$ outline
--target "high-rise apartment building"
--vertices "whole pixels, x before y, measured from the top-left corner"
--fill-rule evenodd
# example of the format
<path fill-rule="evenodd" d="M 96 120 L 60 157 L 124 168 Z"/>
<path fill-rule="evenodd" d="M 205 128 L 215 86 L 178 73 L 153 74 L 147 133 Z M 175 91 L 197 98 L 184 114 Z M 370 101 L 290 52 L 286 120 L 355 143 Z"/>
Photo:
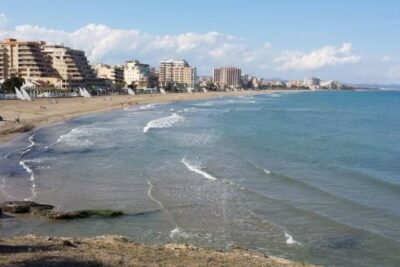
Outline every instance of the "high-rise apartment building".
<path fill-rule="evenodd" d="M 20 41 L 16 39 L 5 39 L 0 44 L 0 79 L 7 79 L 14 75 L 21 77 L 28 81 L 41 81 L 49 83 L 60 89 L 69 88 L 96 86 L 101 86 L 102 84 L 95 76 L 93 71 L 90 66 L 84 52 L 79 50 L 75 50 L 61 45 L 48 45 L 44 42 Z"/>
<path fill-rule="evenodd" d="M 28 80 L 40 80 L 52 82 L 57 81 L 57 74 L 50 64 L 49 65 L 44 54 L 42 53 L 41 48 L 44 43 L 42 42 L 31 42 L 19 41 L 15 39 L 4 39 L 0 44 L 0 78 L 7 79 L 13 76 L 18 76 Z"/>
<path fill-rule="evenodd" d="M 169 60 L 167 61 L 161 61 L 160 64 L 159 80 L 160 86 L 164 87 L 168 84 L 183 84 L 187 87 L 194 87 L 195 82 L 196 78 L 196 68 L 191 66 L 184 60 Z"/>
<path fill-rule="evenodd" d="M 213 81 L 218 85 L 224 87 L 226 86 L 235 88 L 240 87 L 241 83 L 241 69 L 234 67 L 221 67 L 219 68 L 215 68 L 214 71 L 214 77 Z"/>
<path fill-rule="evenodd" d="M 46 57 L 50 65 L 55 69 L 62 80 L 59 86 L 63 89 L 64 88 L 91 87 L 89 86 L 102 86 L 103 84 L 95 75 L 89 64 L 84 52 L 80 50 L 71 49 L 71 48 L 60 45 L 47 45 L 43 44 L 42 47 L 42 52 Z"/>
<path fill-rule="evenodd" d="M 4 69 L 4 47 L 3 49 L 0 45 L 0 80 L 6 79 L 5 78 Z"/>

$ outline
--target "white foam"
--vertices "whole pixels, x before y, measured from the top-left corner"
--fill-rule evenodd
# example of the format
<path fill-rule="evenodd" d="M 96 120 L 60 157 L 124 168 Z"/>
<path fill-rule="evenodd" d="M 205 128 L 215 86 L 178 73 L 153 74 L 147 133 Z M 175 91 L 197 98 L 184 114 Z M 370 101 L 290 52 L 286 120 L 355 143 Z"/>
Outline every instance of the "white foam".
<path fill-rule="evenodd" d="M 271 171 L 267 169 L 263 169 L 264 173 L 269 174 L 271 173 Z"/>
<path fill-rule="evenodd" d="M 153 197 L 152 192 L 154 186 L 153 185 L 149 180 L 148 185 L 149 185 L 148 194 L 149 198 L 158 204 L 162 210 L 166 211 L 162 203 L 162 202 L 159 201 Z"/>
<path fill-rule="evenodd" d="M 30 167 L 25 164 L 25 161 L 21 160 L 19 163 L 22 168 L 30 175 L 30 181 L 34 181 L 35 179 L 35 177 L 33 171 Z"/>
<path fill-rule="evenodd" d="M 31 201 L 36 195 L 36 192 L 35 187 L 36 189 L 35 176 L 33 170 L 27 165 L 25 163 L 22 159 L 19 163 L 22 168 L 30 175 L 31 187 L 32 197 Z"/>
<path fill-rule="evenodd" d="M 172 115 L 158 119 L 148 122 L 144 128 L 143 127 L 143 132 L 146 133 L 151 129 L 154 128 L 168 128 L 172 126 L 173 124 L 178 122 L 183 121 L 184 118 L 181 116 L 175 113 L 172 114 Z"/>
<path fill-rule="evenodd" d="M 100 128 L 93 128 L 82 126 L 84 127 L 78 127 L 73 129 L 68 133 L 60 136 L 56 142 L 55 144 L 63 143 L 69 146 L 91 146 L 95 143 L 87 138 L 94 136 L 100 132 L 102 132 L 106 131 L 106 129 Z"/>
<path fill-rule="evenodd" d="M 151 109 L 155 106 L 151 104 L 147 104 L 149 105 L 143 105 L 139 107 L 139 108 L 143 110 Z"/>
<path fill-rule="evenodd" d="M 214 177 L 206 172 L 202 170 L 200 166 L 196 166 L 195 164 L 187 162 L 188 161 L 184 158 L 180 161 L 191 171 L 197 173 L 208 179 L 216 181 L 218 179 Z"/>
<path fill-rule="evenodd" d="M 291 245 L 300 245 L 300 242 L 299 242 L 295 240 L 294 240 L 292 236 L 286 232 L 284 233 L 286 240 L 286 244 Z"/>
<path fill-rule="evenodd" d="M 280 94 L 272 93 L 273 94 L 269 94 L 269 96 L 274 97 L 280 97 L 281 95 Z"/>
<path fill-rule="evenodd" d="M 174 229 L 170 231 L 170 237 L 171 239 L 180 238 L 188 238 L 191 236 L 187 233 L 186 233 L 179 228 L 180 227 L 175 227 Z"/>

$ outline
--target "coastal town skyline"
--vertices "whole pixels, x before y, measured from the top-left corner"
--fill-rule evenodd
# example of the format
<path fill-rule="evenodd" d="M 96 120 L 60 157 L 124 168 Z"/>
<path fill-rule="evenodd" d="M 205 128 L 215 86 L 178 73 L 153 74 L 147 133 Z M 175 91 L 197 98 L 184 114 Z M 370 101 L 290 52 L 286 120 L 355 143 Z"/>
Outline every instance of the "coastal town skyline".
<path fill-rule="evenodd" d="M 243 73 L 241 67 L 229 66 L 222 66 L 214 68 L 211 76 L 198 76 L 196 66 L 191 66 L 186 59 L 175 59 L 160 61 L 158 68 L 136 60 L 126 60 L 123 64 L 111 65 L 102 63 L 90 64 L 84 51 L 75 49 L 62 45 L 49 44 L 45 41 L 28 41 L 11 38 L 0 41 L 0 83 L 6 92 L 15 90 L 9 84 L 20 81 L 25 89 L 35 90 L 75 90 L 86 87 L 96 91 L 130 89 L 150 92 L 164 90 L 170 92 L 185 91 L 189 92 L 196 91 L 206 92 L 211 91 L 225 91 L 241 89 L 253 89 L 257 90 L 274 89 L 353 89 L 357 87 L 332 80 L 324 80 L 314 77 L 307 77 L 302 80 L 291 80 L 267 79 Z"/>
<path fill-rule="evenodd" d="M 197 68 L 198 76 L 210 75 L 214 67 L 225 66 L 237 66 L 242 68 L 243 72 L 263 78 L 300 79 L 313 76 L 351 83 L 400 83 L 400 74 L 397 56 L 396 38 L 392 33 L 396 19 L 394 13 L 399 3 L 382 6 L 373 5 L 371 1 L 363 2 L 362 6 L 352 3 L 346 3 L 344 8 L 314 1 L 285 1 L 281 3 L 261 3 L 254 1 L 244 3 L 221 1 L 212 6 L 208 0 L 194 7 L 174 1 L 168 5 L 158 1 L 158 8 L 152 7 L 145 3 L 138 4 L 124 2 L 115 6 L 103 0 L 96 8 L 96 14 L 90 14 L 89 9 L 94 6 L 94 1 L 76 4 L 46 1 L 36 1 L 29 10 L 32 14 L 27 16 L 25 11 L 16 11 L 20 1 L 4 2 L 0 10 L 0 39 L 15 38 L 26 40 L 44 40 L 54 44 L 61 44 L 85 51 L 91 64 L 99 63 L 116 64 L 131 59 L 138 59 L 153 66 L 158 66 L 160 60 L 184 58 Z M 48 14 L 57 14 L 57 19 L 53 16 L 40 16 L 38 10 L 45 6 Z M 358 29 L 345 29 L 348 21 L 358 21 L 351 24 Z M 159 23 L 163 18 L 162 14 L 170 14 L 164 23 Z M 246 21 L 246 27 L 242 26 L 240 21 Z M 292 24 L 293 20 L 298 20 L 298 24 Z M 236 20 L 231 15 L 242 18 Z M 374 41 L 366 42 L 375 36 Z M 362 13 L 372 15 L 363 17 Z M 215 14 L 223 9 L 227 11 Z M 128 16 L 131 7 L 132 14 Z M 71 15 L 77 19 L 71 20 Z"/>

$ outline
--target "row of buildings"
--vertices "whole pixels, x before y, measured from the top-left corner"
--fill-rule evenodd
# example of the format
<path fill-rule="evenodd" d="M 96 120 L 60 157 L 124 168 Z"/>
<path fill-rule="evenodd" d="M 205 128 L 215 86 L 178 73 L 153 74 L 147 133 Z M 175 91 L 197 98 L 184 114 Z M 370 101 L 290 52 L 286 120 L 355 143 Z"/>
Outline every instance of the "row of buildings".
<path fill-rule="evenodd" d="M 197 74 L 196 68 L 189 65 L 187 61 L 183 60 L 175 60 L 161 61 L 159 71 L 149 65 L 142 63 L 137 60 L 128 60 L 124 64 L 113 66 L 105 64 L 98 64 L 90 65 L 84 52 L 80 50 L 72 49 L 63 45 L 50 45 L 43 42 L 32 42 L 20 41 L 16 39 L 6 39 L 0 42 L 0 81 L 15 76 L 21 77 L 28 81 L 39 81 L 44 82 L 50 86 L 61 89 L 84 87 L 92 87 L 121 88 L 129 86 L 133 88 L 153 88 L 159 86 L 164 87 L 170 84 L 178 84 L 184 87 L 194 87 Z"/>
<path fill-rule="evenodd" d="M 25 41 L 20 41 L 16 39 L 6 39 L 0 42 L 0 82 L 13 76 L 19 76 L 28 81 L 39 82 L 53 88 L 65 89 L 82 87 L 111 88 L 117 89 L 129 87 L 134 88 L 153 88 L 157 87 L 168 88 L 184 88 L 207 87 L 211 86 L 215 89 L 254 88 L 264 89 L 274 87 L 318 89 L 322 88 L 331 89 L 341 89 L 343 85 L 334 81 L 322 81 L 317 78 L 308 78 L 301 80 L 282 81 L 278 80 L 267 80 L 249 75 L 242 75 L 241 69 L 236 67 L 222 67 L 213 69 L 213 77 L 207 76 L 197 77 L 197 69 L 184 60 L 174 60 L 160 61 L 159 70 L 137 60 L 129 60 L 120 65 L 96 64 L 90 65 L 84 51 L 69 48 L 63 45 L 54 45 L 43 42 Z"/>

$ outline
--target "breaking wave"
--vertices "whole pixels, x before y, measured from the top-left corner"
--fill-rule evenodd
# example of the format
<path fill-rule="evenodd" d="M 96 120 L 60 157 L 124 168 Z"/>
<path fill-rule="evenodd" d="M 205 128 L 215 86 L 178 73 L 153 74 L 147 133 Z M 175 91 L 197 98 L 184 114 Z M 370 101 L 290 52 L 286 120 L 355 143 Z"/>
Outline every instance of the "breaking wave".
<path fill-rule="evenodd" d="M 214 181 L 218 179 L 206 172 L 201 169 L 201 166 L 195 165 L 197 164 L 189 163 L 184 157 L 181 161 L 189 170 L 196 173 L 201 175 L 206 178 Z"/>
<path fill-rule="evenodd" d="M 184 118 L 181 116 L 175 113 L 173 113 L 173 114 L 167 117 L 164 117 L 159 119 L 153 120 L 147 123 L 145 127 L 143 129 L 143 133 L 147 133 L 150 129 L 157 128 L 168 128 L 172 126 L 174 124 L 178 122 L 183 121 Z"/>

